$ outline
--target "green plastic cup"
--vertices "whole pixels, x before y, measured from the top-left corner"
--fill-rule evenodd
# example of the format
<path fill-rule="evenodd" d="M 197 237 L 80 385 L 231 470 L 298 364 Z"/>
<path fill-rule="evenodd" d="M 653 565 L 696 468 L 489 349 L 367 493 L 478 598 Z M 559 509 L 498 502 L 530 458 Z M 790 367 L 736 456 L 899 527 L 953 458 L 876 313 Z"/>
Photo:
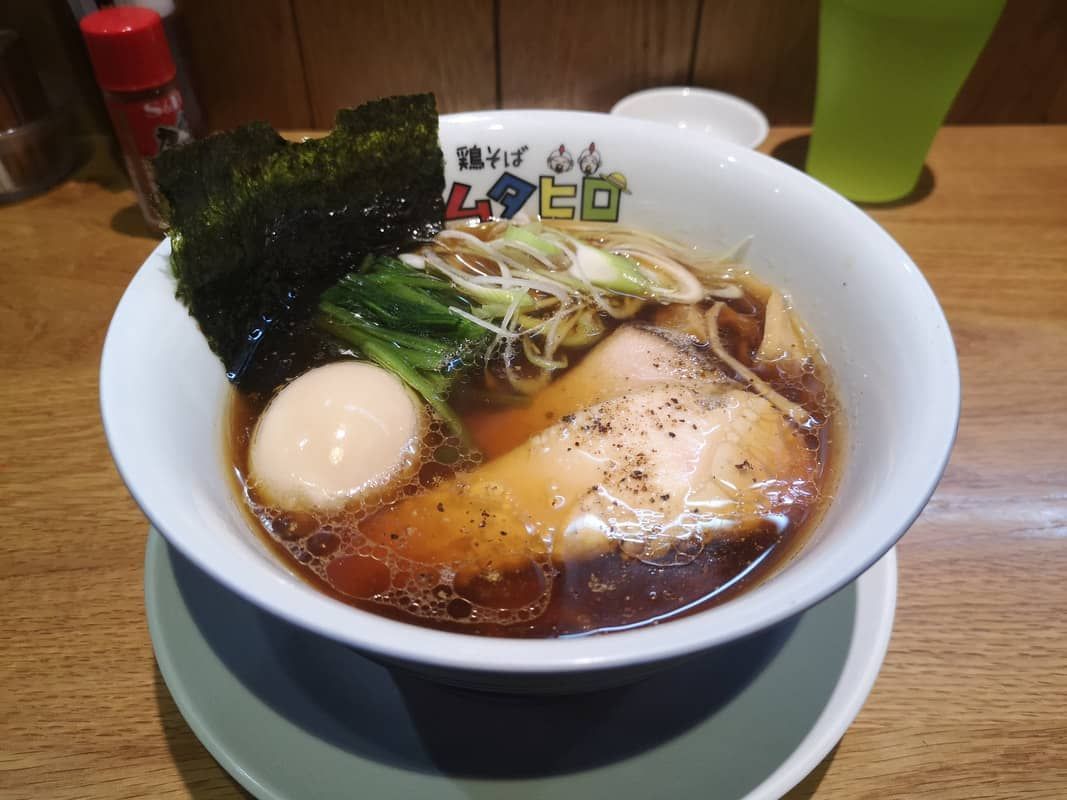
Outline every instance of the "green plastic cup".
<path fill-rule="evenodd" d="M 821 0 L 817 88 L 813 131 L 807 159 L 808 173 L 854 201 L 883 202 L 899 199 L 914 190 L 933 138 L 992 31 L 1006 0 Z"/>

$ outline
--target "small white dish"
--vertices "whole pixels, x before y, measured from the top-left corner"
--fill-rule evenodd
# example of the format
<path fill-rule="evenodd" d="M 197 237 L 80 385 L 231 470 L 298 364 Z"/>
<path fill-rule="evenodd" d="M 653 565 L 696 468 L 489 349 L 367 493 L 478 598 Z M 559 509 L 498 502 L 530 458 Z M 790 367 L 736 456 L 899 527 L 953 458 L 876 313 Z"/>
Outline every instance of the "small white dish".
<path fill-rule="evenodd" d="M 756 106 L 740 98 L 723 92 L 693 87 L 661 87 L 642 91 L 626 96 L 612 107 L 610 114 L 663 123 L 679 128 L 705 134 L 717 139 L 753 149 L 757 147 L 765 140 L 769 130 L 768 120 Z"/>
<path fill-rule="evenodd" d="M 209 752 L 242 786 L 262 800 L 312 800 L 358 796 L 418 799 L 608 797 L 624 800 L 657 796 L 708 796 L 709 785 L 721 800 L 775 800 L 801 781 L 838 742 L 867 699 L 886 653 L 894 617 L 897 580 L 896 558 L 893 549 L 856 581 L 802 615 L 708 652 L 632 686 L 565 698 L 523 698 L 483 694 L 439 686 L 401 670 L 389 670 L 339 644 L 289 624 L 261 610 L 210 578 L 152 531 L 146 555 L 145 588 L 149 628 L 161 673 L 181 713 Z"/>

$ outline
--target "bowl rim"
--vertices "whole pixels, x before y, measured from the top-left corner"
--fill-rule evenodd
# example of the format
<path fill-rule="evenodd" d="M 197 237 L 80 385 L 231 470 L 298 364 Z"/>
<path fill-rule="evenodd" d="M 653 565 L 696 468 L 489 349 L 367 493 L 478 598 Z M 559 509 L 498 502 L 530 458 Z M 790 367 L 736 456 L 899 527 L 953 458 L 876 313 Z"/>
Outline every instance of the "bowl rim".
<path fill-rule="evenodd" d="M 399 661 L 467 672 L 506 674 L 560 674 L 625 668 L 689 655 L 745 636 L 799 614 L 846 586 L 881 558 L 913 524 L 935 490 L 948 463 L 959 422 L 960 390 L 958 361 L 947 320 L 928 282 L 907 254 L 878 223 L 840 195 L 792 167 L 753 150 L 708 137 L 702 146 L 742 163 L 752 161 L 853 216 L 903 264 L 914 283 L 913 291 L 926 297 L 938 314 L 942 339 L 936 343 L 949 358 L 939 386 L 951 414 L 937 421 L 936 430 L 938 440 L 927 450 L 929 475 L 903 512 L 864 548 L 864 552 L 830 578 L 779 601 L 762 614 L 732 615 L 730 626 L 711 624 L 754 593 L 664 625 L 653 625 L 599 636 L 547 639 L 494 638 L 441 631 L 383 617 L 336 601 L 298 578 L 288 583 L 275 576 L 269 592 L 251 585 L 193 548 L 180 533 L 173 533 L 147 502 L 146 484 L 130 471 L 119 443 L 122 422 L 115 409 L 119 381 L 112 379 L 118 337 L 122 336 L 124 310 L 156 267 L 156 260 L 169 256 L 169 239 L 160 243 L 138 269 L 119 302 L 104 341 L 100 371 L 101 415 L 109 449 L 118 471 L 131 494 L 153 526 L 194 563 L 225 586 L 261 608 L 296 625 L 367 652 Z M 441 127 L 479 124 L 529 123 L 531 119 L 602 122 L 659 137 L 678 135 L 690 145 L 697 137 L 648 121 L 590 112 L 523 109 L 441 115 Z M 328 614 L 308 615 L 307 603 Z M 345 625 L 335 624 L 338 615 L 347 619 Z"/>

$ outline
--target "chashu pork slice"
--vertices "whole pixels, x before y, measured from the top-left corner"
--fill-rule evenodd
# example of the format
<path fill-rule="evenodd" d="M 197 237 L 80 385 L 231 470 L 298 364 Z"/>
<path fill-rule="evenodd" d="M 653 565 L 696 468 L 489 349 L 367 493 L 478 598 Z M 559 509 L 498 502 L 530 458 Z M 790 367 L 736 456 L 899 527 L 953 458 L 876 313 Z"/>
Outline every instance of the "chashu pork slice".
<path fill-rule="evenodd" d="M 695 347 L 689 339 L 658 328 L 631 323 L 619 327 L 585 356 L 583 360 L 535 396 L 526 407 L 485 412 L 468 421 L 468 428 L 476 445 L 491 456 L 512 449 L 568 414 L 641 387 L 671 382 L 713 387 L 727 383 L 727 378 L 702 349 Z"/>
<path fill-rule="evenodd" d="M 364 521 L 362 532 L 416 562 L 473 567 L 490 572 L 517 569 L 533 560 L 594 556 L 621 547 L 628 554 L 669 564 L 674 550 L 684 553 L 715 537 L 738 535 L 796 504 L 813 500 L 815 459 L 791 424 L 763 398 L 735 387 L 709 392 L 674 383 L 646 383 L 588 407 L 568 413 L 509 452 L 473 470 L 450 479 Z"/>

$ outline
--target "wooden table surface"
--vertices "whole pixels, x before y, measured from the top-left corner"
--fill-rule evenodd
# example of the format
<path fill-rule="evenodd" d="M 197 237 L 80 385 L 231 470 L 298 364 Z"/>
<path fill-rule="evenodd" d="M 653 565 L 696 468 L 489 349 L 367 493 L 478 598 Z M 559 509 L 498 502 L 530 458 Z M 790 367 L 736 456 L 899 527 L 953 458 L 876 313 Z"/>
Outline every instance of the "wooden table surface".
<path fill-rule="evenodd" d="M 865 708 L 836 749 L 789 798 L 1067 798 L 1067 127 L 967 127 L 942 130 L 930 155 L 925 197 L 871 211 L 924 270 L 947 312 L 957 343 L 963 375 L 963 413 L 956 447 L 945 478 L 924 514 L 899 546 L 900 582 L 896 627 L 885 665 Z M 69 182 L 38 198 L 0 209 L 0 499 L 0 603 L 0 798 L 232 798 L 243 794 L 189 732 L 156 670 L 143 612 L 142 565 L 147 523 L 125 490 L 109 458 L 98 414 L 97 371 L 106 325 L 127 282 L 157 241 L 146 233 L 126 184 L 108 158 L 99 154 Z M 795 156 L 802 130 L 778 129 L 764 148 Z"/>

